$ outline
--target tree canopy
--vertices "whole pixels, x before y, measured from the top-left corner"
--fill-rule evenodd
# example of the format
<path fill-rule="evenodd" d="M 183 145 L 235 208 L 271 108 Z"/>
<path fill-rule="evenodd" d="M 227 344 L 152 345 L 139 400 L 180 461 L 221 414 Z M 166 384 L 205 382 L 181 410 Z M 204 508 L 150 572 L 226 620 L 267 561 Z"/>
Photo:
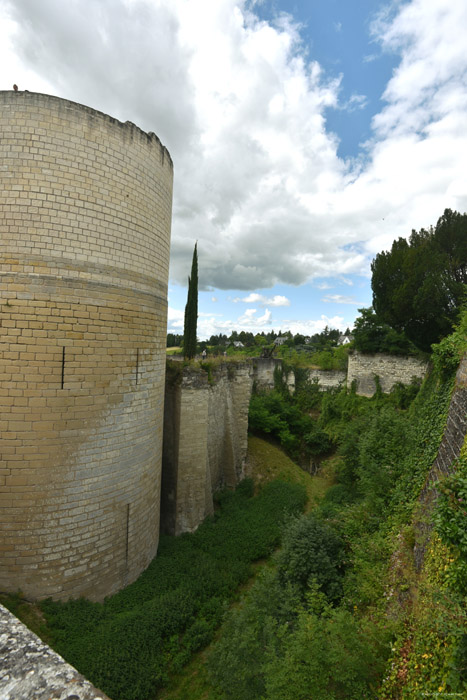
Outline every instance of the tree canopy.
<path fill-rule="evenodd" d="M 406 335 L 416 346 L 429 352 L 431 345 L 450 333 L 456 320 L 465 292 L 467 281 L 467 215 L 446 209 L 434 229 L 413 231 L 409 240 L 400 238 L 394 242 L 390 251 L 377 254 L 371 266 L 372 272 L 373 307 L 379 319 Z"/>
<path fill-rule="evenodd" d="M 360 316 L 356 319 L 353 332 L 354 344 L 354 348 L 364 353 L 386 353 L 396 355 L 405 355 L 412 354 L 415 350 L 414 345 L 410 342 L 405 334 L 397 331 L 382 321 L 374 312 L 373 307 L 359 309 Z"/>

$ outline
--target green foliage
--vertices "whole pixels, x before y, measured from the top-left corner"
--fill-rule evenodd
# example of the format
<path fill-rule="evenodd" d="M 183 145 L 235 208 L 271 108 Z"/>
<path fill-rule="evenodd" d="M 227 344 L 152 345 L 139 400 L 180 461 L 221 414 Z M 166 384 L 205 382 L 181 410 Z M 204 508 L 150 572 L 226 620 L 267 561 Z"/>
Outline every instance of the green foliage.
<path fill-rule="evenodd" d="M 209 667 L 215 683 L 228 700 L 299 700 L 306 698 L 329 700 L 375 698 L 374 689 L 383 670 L 389 647 L 390 627 L 357 619 L 344 608 L 333 609 L 315 587 L 311 587 L 304 606 L 303 599 L 297 598 L 294 587 L 288 586 L 284 588 L 274 570 L 265 570 L 240 606 L 229 613 L 221 637 L 210 654 Z"/>
<path fill-rule="evenodd" d="M 349 348 L 348 346 L 340 346 L 338 347 L 331 347 L 314 352 L 309 355 L 309 363 L 323 370 L 333 370 L 344 371 L 347 369 Z"/>
<path fill-rule="evenodd" d="M 404 334 L 395 330 L 381 320 L 374 312 L 372 307 L 359 309 L 360 316 L 356 319 L 353 332 L 355 349 L 361 352 L 370 354 L 377 353 L 385 353 L 395 355 L 407 355 L 412 354 L 417 351 L 414 346 Z"/>
<path fill-rule="evenodd" d="M 167 333 L 167 339 L 166 344 L 167 348 L 178 347 L 182 345 L 183 341 L 183 335 L 171 333 Z"/>
<path fill-rule="evenodd" d="M 452 371 L 442 379 L 435 370 L 420 387 L 415 382 L 409 387 L 398 386 L 389 397 L 380 392 L 370 399 L 356 396 L 354 390 L 339 389 L 324 393 L 314 406 L 321 404 L 320 428 L 337 440 L 340 460 L 336 472 L 338 483 L 331 487 L 314 515 L 290 520 L 283 535 L 283 547 L 276 557 L 276 568 L 268 571 L 261 585 L 252 588 L 241 605 L 227 616 L 226 627 L 212 655 L 211 671 L 225 698 L 276 700 L 417 697 L 420 691 L 435 692 L 442 688 L 462 693 L 467 643 L 462 605 L 463 587 L 467 579 L 461 560 L 464 533 L 460 517 L 465 488 L 461 470 L 444 495 L 446 502 L 440 505 L 444 525 L 439 525 L 453 551 L 449 568 L 443 560 L 444 582 L 451 582 L 450 603 L 436 604 L 433 590 L 421 599 L 425 617 L 416 619 L 419 627 L 409 633 L 415 656 L 411 656 L 405 643 L 404 610 L 394 599 L 410 599 L 410 578 L 400 550 L 394 553 L 394 546 L 401 547 L 397 532 L 414 533 L 410 525 L 414 507 L 440 444 L 452 389 Z M 406 692 L 397 685 L 407 670 L 412 676 Z M 392 669 L 386 666 L 396 631 L 399 635 L 393 647 Z M 286 410 L 279 416 L 291 428 Z M 273 400 L 288 403 L 283 395 Z M 433 609 L 440 613 L 433 622 Z M 405 548 L 412 553 L 413 541 Z M 385 606 L 391 605 L 389 618 Z"/>
<path fill-rule="evenodd" d="M 376 698 L 376 688 L 384 666 L 389 635 L 385 628 L 360 621 L 344 608 L 333 609 L 326 608 L 323 615 L 305 612 L 300 615 L 296 633 L 286 637 L 281 653 L 266 668 L 266 700 L 302 700 L 309 697 L 315 700 L 360 700 Z"/>
<path fill-rule="evenodd" d="M 456 470 L 452 475 L 445 478 L 438 484 L 439 496 L 435 523 L 438 531 L 443 541 L 454 547 L 460 559 L 467 563 L 467 457 L 463 456 L 458 461 Z"/>
<path fill-rule="evenodd" d="M 317 456 L 328 452 L 331 446 L 331 441 L 329 437 L 310 416 L 303 412 L 297 400 L 286 391 L 277 390 L 252 395 L 250 402 L 249 415 L 249 430 L 257 433 L 271 435 L 277 438 L 285 451 L 294 458 L 298 459 L 302 456 Z M 277 386 L 281 388 L 282 376 L 278 372 Z"/>
<path fill-rule="evenodd" d="M 296 385 L 294 398 L 297 406 L 303 413 L 308 413 L 314 409 L 319 407 L 321 403 L 322 393 L 320 388 L 318 379 L 316 377 L 311 381 L 308 380 L 308 371 L 303 371 L 307 380 L 302 380 L 302 373 L 295 368 L 295 373 Z"/>
<path fill-rule="evenodd" d="M 158 556 L 136 582 L 101 604 L 83 600 L 55 603 L 49 600 L 42 603 L 56 649 L 83 674 L 115 700 L 146 700 L 168 681 L 169 674 L 178 670 L 187 662 L 192 653 L 210 641 L 223 613 L 226 603 L 250 574 L 250 562 L 269 556 L 279 541 L 282 520 L 286 515 L 303 508 L 306 496 L 303 487 L 276 481 L 264 487 L 257 497 L 251 497 L 252 484 L 244 481 L 235 493 L 223 493 L 219 500 L 220 508 L 215 517 L 204 522 L 195 533 L 174 538 L 165 536 L 160 541 Z"/>
<path fill-rule="evenodd" d="M 463 355 L 467 349 L 467 306 L 464 306 L 461 311 L 459 323 L 456 325 L 453 333 L 442 340 L 439 344 L 433 345 L 432 350 L 433 350 L 432 359 L 434 365 L 440 376 L 444 378 L 455 372 Z"/>
<path fill-rule="evenodd" d="M 398 382 L 394 384 L 389 393 L 389 400 L 396 408 L 405 410 L 408 409 L 418 393 L 421 385 L 421 379 L 419 378 L 413 377 L 411 383 L 407 385 Z"/>
<path fill-rule="evenodd" d="M 387 503 L 391 496 L 392 489 L 401 474 L 407 453 L 413 443 L 411 427 L 406 416 L 398 412 L 390 405 L 385 405 L 373 412 L 369 418 L 365 432 L 359 438 L 359 456 L 356 474 L 358 481 L 358 488 L 366 497 L 369 506 L 372 511 L 382 507 Z"/>
<path fill-rule="evenodd" d="M 380 319 L 407 336 L 421 350 L 429 352 L 431 345 L 450 333 L 455 322 L 464 296 L 467 279 L 467 216 L 446 209 L 434 229 L 413 231 L 409 242 L 401 238 L 394 242 L 390 251 L 378 254 L 372 264 L 373 307 Z"/>
<path fill-rule="evenodd" d="M 197 329 L 198 307 L 198 271 L 197 242 L 194 248 L 192 263 L 191 275 L 188 279 L 188 292 L 184 318 L 184 333 L 183 340 L 184 356 L 187 360 L 195 357 L 197 348 Z"/>
<path fill-rule="evenodd" d="M 302 596 L 309 589 L 312 583 L 316 583 L 319 588 L 330 600 L 335 601 L 340 597 L 342 588 L 342 578 L 344 570 L 344 547 L 341 539 L 329 525 L 320 521 L 313 515 L 309 515 L 295 518 L 289 522 L 283 537 L 283 547 L 278 556 L 278 570 L 279 580 L 285 589 L 288 585 L 297 587 Z"/>
<path fill-rule="evenodd" d="M 215 683 L 222 691 L 225 698 L 235 700 L 257 700 L 262 697 L 265 689 L 264 667 L 271 649 L 279 643 L 278 638 L 282 626 L 296 617 L 295 609 L 299 602 L 290 590 L 284 591 L 279 582 L 276 572 L 270 569 L 264 569 L 260 574 L 248 595 L 242 602 L 240 606 L 232 609 L 227 616 L 220 639 L 214 646 L 209 656 L 208 667 Z"/>

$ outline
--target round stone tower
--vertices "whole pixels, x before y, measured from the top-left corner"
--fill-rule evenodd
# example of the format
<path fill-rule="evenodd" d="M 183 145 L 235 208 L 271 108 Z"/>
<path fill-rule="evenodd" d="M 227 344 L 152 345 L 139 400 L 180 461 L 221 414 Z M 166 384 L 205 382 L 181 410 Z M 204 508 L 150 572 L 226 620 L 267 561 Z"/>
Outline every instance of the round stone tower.
<path fill-rule="evenodd" d="M 144 570 L 158 551 L 168 277 L 173 169 L 171 157 L 155 135 L 84 106 L 46 95 L 11 91 L 0 93 L 0 443 L 0 590 L 21 590 L 26 596 L 64 599 L 84 595 L 97 601 L 130 583 Z"/>

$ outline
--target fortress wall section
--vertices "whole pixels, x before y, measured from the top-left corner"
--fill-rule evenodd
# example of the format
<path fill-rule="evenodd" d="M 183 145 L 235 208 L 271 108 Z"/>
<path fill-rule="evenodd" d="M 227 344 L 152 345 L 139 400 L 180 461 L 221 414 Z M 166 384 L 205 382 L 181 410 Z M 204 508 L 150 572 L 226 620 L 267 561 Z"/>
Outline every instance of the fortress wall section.
<path fill-rule="evenodd" d="M 156 554 L 158 541 L 164 393 L 167 296 L 173 169 L 169 154 L 154 134 L 146 134 L 131 123 L 124 124 L 82 105 L 40 94 L 0 92 L 0 414 L 0 590 L 21 589 L 26 596 L 65 599 L 82 595 L 98 601 L 134 580 Z"/>
<path fill-rule="evenodd" d="M 428 369 L 427 363 L 412 357 L 405 357 L 381 354 L 365 355 L 354 351 L 349 356 L 347 378 L 347 386 L 350 387 L 355 380 L 357 394 L 365 396 L 373 396 L 376 390 L 375 375 L 379 376 L 382 391 L 388 393 L 395 384 L 400 383 L 407 385 L 415 378 L 423 379 Z"/>
<path fill-rule="evenodd" d="M 317 381 L 321 389 L 325 389 L 337 387 L 345 384 L 347 377 L 347 373 L 343 371 L 333 370 L 325 370 L 311 369 L 308 373 L 308 382 Z"/>
<path fill-rule="evenodd" d="M 213 512 L 213 493 L 225 486 L 234 488 L 242 477 L 247 448 L 248 411 L 253 379 L 250 365 L 233 365 L 223 364 L 210 374 L 193 367 L 180 368 L 178 380 L 168 376 L 166 390 L 161 515 L 161 530 L 174 535 L 195 530 L 205 517 Z"/>
<path fill-rule="evenodd" d="M 258 389 L 263 390 L 269 390 L 274 389 L 274 372 L 276 368 L 282 368 L 282 360 L 278 358 L 256 358 L 253 360 L 254 366 L 254 380 Z M 287 376 L 287 384 L 290 392 L 293 393 L 295 389 L 295 376 L 293 372 L 290 372 Z"/>

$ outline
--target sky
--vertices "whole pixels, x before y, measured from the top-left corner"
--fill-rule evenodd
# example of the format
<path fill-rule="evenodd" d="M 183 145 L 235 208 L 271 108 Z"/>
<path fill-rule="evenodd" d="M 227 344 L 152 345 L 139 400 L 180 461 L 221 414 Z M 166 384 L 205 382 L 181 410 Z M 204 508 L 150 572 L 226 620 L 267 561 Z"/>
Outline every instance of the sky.
<path fill-rule="evenodd" d="M 461 0 L 185 0 L 0 0 L 0 90 L 10 90 L 13 86 L 73 100 L 155 132 L 170 152 L 175 166 L 169 298 L 168 332 L 181 333 L 194 243 L 198 241 L 199 287 L 198 338 L 233 331 L 289 331 L 309 335 L 330 327 L 344 330 L 352 326 L 360 308 L 371 306 L 371 261 L 379 251 L 390 249 L 393 240 L 434 224 L 446 208 L 467 211 L 467 2 Z"/>

